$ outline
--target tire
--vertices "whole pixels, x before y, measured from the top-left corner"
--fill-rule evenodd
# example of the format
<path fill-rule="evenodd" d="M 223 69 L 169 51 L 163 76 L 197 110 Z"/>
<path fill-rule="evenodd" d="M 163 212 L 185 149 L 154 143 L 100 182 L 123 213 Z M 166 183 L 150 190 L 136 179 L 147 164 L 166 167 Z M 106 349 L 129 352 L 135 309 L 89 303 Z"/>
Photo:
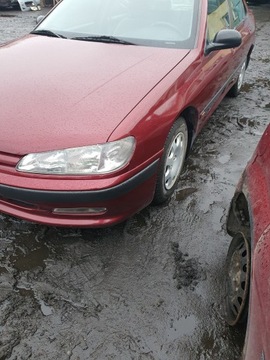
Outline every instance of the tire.
<path fill-rule="evenodd" d="M 160 163 L 157 179 L 156 187 L 153 202 L 155 204 L 161 204 L 167 201 L 172 195 L 176 187 L 182 170 L 186 155 L 187 151 L 188 139 L 188 131 L 186 123 L 183 118 L 179 118 L 172 126 L 169 132 L 165 143 L 164 150 Z"/>
<path fill-rule="evenodd" d="M 245 60 L 241 67 L 240 73 L 235 84 L 232 86 L 228 93 L 228 96 L 233 97 L 237 97 L 239 94 L 241 90 L 242 86 L 244 82 L 245 74 L 247 66 L 247 60 Z"/>
<path fill-rule="evenodd" d="M 246 323 L 248 314 L 249 296 L 251 266 L 250 243 L 242 232 L 238 232 L 233 238 L 230 244 L 226 260 L 225 281 L 225 319 L 229 325 L 234 326 Z"/>

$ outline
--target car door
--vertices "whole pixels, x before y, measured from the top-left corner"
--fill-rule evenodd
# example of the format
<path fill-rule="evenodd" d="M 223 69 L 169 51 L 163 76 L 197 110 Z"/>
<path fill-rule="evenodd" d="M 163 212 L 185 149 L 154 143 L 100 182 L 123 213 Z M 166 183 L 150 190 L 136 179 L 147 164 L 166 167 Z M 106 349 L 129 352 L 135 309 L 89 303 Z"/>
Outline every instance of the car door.
<path fill-rule="evenodd" d="M 205 122 L 218 105 L 226 92 L 228 81 L 231 75 L 232 49 L 222 50 L 214 51 L 209 54 L 205 54 L 203 57 L 201 67 L 201 82 L 203 83 L 203 87 L 200 96 L 201 101 L 199 105 L 199 115 L 200 113 L 199 130 L 203 126 Z M 208 0 L 207 30 L 206 39 L 206 47 L 213 42 L 217 33 L 223 29 L 231 28 L 231 18 L 228 0 Z"/>
<path fill-rule="evenodd" d="M 240 47 L 233 49 L 232 53 L 233 59 L 232 66 L 232 71 L 235 71 L 237 76 L 239 72 L 239 69 L 243 63 L 243 61 L 247 59 L 248 53 L 246 52 L 251 50 L 252 45 L 247 44 L 251 41 L 251 35 L 254 31 L 254 22 L 250 20 L 253 16 L 248 10 L 243 0 L 228 0 L 230 8 L 232 23 L 232 27 L 240 32 L 242 37 L 242 43 Z"/>

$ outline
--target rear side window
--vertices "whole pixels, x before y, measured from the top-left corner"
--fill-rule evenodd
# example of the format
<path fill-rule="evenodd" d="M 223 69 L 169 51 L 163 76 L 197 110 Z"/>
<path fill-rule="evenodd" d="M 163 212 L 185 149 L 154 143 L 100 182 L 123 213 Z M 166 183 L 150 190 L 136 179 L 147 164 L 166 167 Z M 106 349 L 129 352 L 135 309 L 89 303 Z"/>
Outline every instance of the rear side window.
<path fill-rule="evenodd" d="M 233 26 L 234 28 L 238 26 L 244 19 L 246 15 L 246 9 L 244 5 L 242 0 L 229 0 L 232 10 L 232 16 Z"/>
<path fill-rule="evenodd" d="M 212 42 L 214 39 L 217 32 L 223 29 L 229 28 L 230 26 L 229 6 L 227 0 L 208 0 L 208 34 L 207 39 L 208 37 L 208 42 Z"/>

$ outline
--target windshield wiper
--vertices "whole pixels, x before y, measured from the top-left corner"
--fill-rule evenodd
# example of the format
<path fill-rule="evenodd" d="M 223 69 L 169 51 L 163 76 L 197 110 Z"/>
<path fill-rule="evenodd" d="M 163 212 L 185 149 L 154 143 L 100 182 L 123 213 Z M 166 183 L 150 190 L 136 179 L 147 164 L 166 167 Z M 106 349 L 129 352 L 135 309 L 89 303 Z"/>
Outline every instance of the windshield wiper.
<path fill-rule="evenodd" d="M 33 34 L 35 34 L 48 36 L 60 38 L 66 38 L 65 36 L 58 34 L 50 30 L 44 29 L 40 30 L 34 30 L 30 33 Z"/>
<path fill-rule="evenodd" d="M 116 37 L 112 36 L 100 35 L 102 36 L 83 36 L 73 37 L 70 39 L 86 41 L 102 42 L 109 43 L 113 43 L 127 45 L 135 45 L 134 43 L 120 39 Z"/>

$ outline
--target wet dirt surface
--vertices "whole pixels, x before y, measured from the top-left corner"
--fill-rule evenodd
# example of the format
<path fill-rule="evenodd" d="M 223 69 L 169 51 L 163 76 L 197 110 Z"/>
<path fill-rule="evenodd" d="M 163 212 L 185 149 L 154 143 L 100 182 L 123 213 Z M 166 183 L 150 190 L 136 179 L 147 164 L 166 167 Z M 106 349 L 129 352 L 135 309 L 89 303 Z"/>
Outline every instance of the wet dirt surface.
<path fill-rule="evenodd" d="M 28 223 L 0 214 L 0 359 L 22 360 L 27 359 L 116 360 L 239 360 L 245 329 L 232 330 L 223 321 L 223 277 L 225 258 L 230 240 L 224 226 L 230 201 L 239 178 L 259 139 L 270 119 L 270 61 L 270 3 L 252 7 L 257 20 L 257 41 L 241 96 L 236 99 L 225 98 L 198 138 L 188 159 L 183 176 L 172 200 L 163 207 L 149 207 L 126 222 L 113 228 L 100 230 L 51 228 Z M 0 11 L 0 44 L 25 33 L 32 29 L 40 12 L 22 13 L 15 11 Z"/>

